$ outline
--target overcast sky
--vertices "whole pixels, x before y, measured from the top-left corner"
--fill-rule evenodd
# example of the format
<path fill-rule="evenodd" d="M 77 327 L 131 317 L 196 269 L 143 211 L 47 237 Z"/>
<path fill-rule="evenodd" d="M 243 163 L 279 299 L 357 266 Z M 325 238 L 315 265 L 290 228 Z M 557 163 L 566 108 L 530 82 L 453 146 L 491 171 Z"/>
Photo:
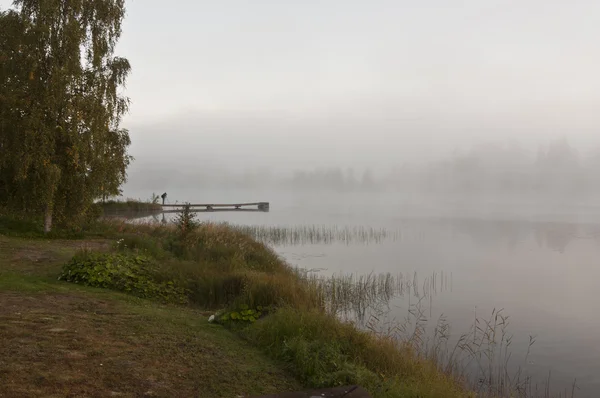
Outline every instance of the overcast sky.
<path fill-rule="evenodd" d="M 193 162 L 196 154 L 237 164 L 250 164 L 252 159 L 265 168 L 276 162 L 287 162 L 289 166 L 334 163 L 383 164 L 429 157 L 480 140 L 514 138 L 529 146 L 564 133 L 574 145 L 586 148 L 600 139 L 600 0 L 412 0 L 261 0 L 177 1 L 135 0 L 127 2 L 128 12 L 118 53 L 130 59 L 133 69 L 126 91 L 134 103 L 126 123 L 131 130 L 134 155 L 143 160 L 178 151 L 177 159 L 187 158 Z M 0 0 L 4 9 L 10 2 Z"/>

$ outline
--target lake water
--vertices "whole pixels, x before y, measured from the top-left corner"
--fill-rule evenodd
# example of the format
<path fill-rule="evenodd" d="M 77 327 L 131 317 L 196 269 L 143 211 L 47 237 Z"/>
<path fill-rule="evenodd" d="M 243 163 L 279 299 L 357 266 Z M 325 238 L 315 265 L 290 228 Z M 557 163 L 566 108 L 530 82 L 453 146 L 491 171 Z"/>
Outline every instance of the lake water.
<path fill-rule="evenodd" d="M 596 295 L 600 281 L 600 209 L 591 204 L 552 202 L 483 199 L 467 202 L 458 198 L 444 201 L 391 194 L 330 195 L 239 191 L 173 195 L 189 201 L 211 202 L 270 201 L 272 209 L 267 213 L 199 213 L 199 219 L 244 225 L 281 227 L 291 231 L 300 226 L 330 233 L 328 240 L 290 239 L 275 242 L 274 247 L 288 262 L 299 267 L 318 270 L 322 275 L 385 273 L 405 275 L 421 291 L 435 281 L 426 300 L 418 303 L 431 328 L 442 314 L 451 326 L 450 330 L 455 339 L 470 329 L 476 318 L 488 318 L 495 309 L 510 317 L 508 330 L 513 336 L 510 347 L 512 354 L 508 368 L 513 373 L 519 367 L 537 383 L 542 393 L 549 378 L 551 391 L 570 394 L 575 378 L 578 397 L 594 397 L 600 395 L 600 300 Z M 379 327 L 405 321 L 418 299 L 413 292 L 393 299 L 384 313 L 378 312 Z M 530 337 L 535 335 L 535 342 L 526 358 Z"/>

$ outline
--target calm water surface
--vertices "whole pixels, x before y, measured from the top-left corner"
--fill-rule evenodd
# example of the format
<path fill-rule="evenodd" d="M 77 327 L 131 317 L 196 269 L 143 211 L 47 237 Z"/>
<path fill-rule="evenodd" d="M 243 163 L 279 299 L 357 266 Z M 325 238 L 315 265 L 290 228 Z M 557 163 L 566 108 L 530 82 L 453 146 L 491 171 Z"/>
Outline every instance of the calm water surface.
<path fill-rule="evenodd" d="M 433 324 L 443 314 L 451 325 L 452 336 L 458 336 L 472 327 L 475 317 L 488 317 L 494 309 L 502 309 L 510 318 L 509 332 L 514 336 L 511 347 L 511 371 L 520 366 L 542 386 L 550 376 L 550 387 L 554 392 L 570 390 L 575 378 L 577 386 L 576 397 L 600 397 L 600 300 L 596 294 L 600 281 L 600 209 L 592 205 L 507 201 L 501 203 L 491 200 L 468 204 L 457 199 L 443 203 L 429 198 L 420 200 L 392 195 L 312 195 L 246 192 L 210 192 L 210 202 L 267 200 L 271 202 L 270 213 L 199 213 L 199 219 L 237 224 L 286 227 L 318 226 L 324 230 L 339 229 L 388 231 L 385 239 L 370 240 L 358 237 L 327 242 L 285 241 L 274 244 L 275 250 L 292 264 L 306 269 L 318 269 L 321 274 L 362 274 L 386 272 L 417 276 L 419 284 L 435 274 L 440 285 L 425 304 L 424 314 Z M 405 319 L 416 300 L 411 294 L 393 300 L 385 314 L 378 315 L 381 322 Z M 537 336 L 529 356 L 525 359 L 529 337 Z M 187 200 L 208 201 L 186 195 Z"/>

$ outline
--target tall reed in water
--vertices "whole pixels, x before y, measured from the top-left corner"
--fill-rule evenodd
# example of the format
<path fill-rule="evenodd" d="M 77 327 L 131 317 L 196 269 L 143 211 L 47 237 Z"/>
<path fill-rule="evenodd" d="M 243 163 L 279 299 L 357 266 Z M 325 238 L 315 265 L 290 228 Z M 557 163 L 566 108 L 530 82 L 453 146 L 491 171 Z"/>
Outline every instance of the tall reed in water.
<path fill-rule="evenodd" d="M 343 319 L 348 320 L 382 338 L 391 339 L 409 347 L 422 358 L 436 364 L 440 371 L 454 378 L 462 380 L 480 397 L 573 397 L 576 389 L 575 381 L 571 390 L 551 395 L 549 386 L 550 378 L 538 384 L 527 373 L 523 366 L 512 365 L 513 336 L 509 333 L 509 317 L 501 310 L 493 309 L 489 317 L 475 316 L 472 324 L 466 332 L 453 337 L 448 319 L 442 314 L 432 326 L 431 309 L 433 297 L 451 286 L 451 274 L 433 273 L 420 284 L 416 273 L 412 275 L 386 273 L 362 275 L 344 274 L 326 277 L 311 275 L 305 271 L 298 271 L 320 296 L 328 311 Z M 409 307 L 405 320 L 384 321 L 383 317 L 389 311 L 391 301 L 400 297 L 416 299 Z M 530 336 L 522 362 L 527 364 L 531 348 L 535 342 L 535 336 Z"/>
<path fill-rule="evenodd" d="M 328 244 L 335 243 L 341 243 L 346 244 L 357 243 L 361 244 L 380 243 L 387 240 L 397 240 L 401 238 L 401 233 L 397 230 L 390 230 L 383 228 L 376 228 L 360 226 L 348 227 L 310 225 L 304 226 L 254 226 L 235 226 L 235 228 L 250 235 L 256 239 L 269 244 L 280 245 Z"/>

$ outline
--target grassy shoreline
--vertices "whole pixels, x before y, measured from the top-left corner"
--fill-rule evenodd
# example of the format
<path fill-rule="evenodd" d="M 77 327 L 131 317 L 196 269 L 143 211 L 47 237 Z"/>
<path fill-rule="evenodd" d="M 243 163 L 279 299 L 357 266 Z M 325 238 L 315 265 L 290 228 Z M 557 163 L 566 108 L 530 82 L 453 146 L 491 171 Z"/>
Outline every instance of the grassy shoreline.
<path fill-rule="evenodd" d="M 89 227 L 74 240 L 47 239 L 22 227 L 21 232 L 13 222 L 12 237 L 0 236 L 0 249 L 13 254 L 0 261 L 0 285 L 6 290 L 15 292 L 33 290 L 36 295 L 59 291 L 67 296 L 84 294 L 107 294 L 143 307 L 168 308 L 175 313 L 199 311 L 217 312 L 217 324 L 210 327 L 251 350 L 255 362 L 248 367 L 275 365 L 281 371 L 271 392 L 284 390 L 288 387 L 327 387 L 348 384 L 361 384 L 375 397 L 450 397 L 473 396 L 457 380 L 439 371 L 436 364 L 421 357 L 408 345 L 388 337 L 373 335 L 341 321 L 326 311 L 322 293 L 285 263 L 269 248 L 242 232 L 223 225 L 204 224 L 183 229 L 173 226 L 135 225 L 115 221 L 99 223 Z M 256 385 L 242 383 L 240 387 L 246 394 L 259 391 Z M 132 306 L 122 312 L 134 311 Z M 150 324 L 145 332 L 152 332 Z"/>

